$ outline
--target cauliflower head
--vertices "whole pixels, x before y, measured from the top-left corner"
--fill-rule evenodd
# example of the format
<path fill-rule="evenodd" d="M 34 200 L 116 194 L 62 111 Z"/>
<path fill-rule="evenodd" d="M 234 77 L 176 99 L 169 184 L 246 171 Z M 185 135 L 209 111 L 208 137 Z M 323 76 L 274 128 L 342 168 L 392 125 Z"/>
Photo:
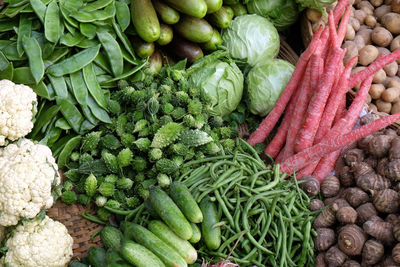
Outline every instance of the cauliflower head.
<path fill-rule="evenodd" d="M 33 129 L 33 123 L 32 121 L 34 114 L 33 114 L 37 104 L 37 96 L 29 86 L 14 83 L 8 80 L 0 80 L 0 146 L 6 145 L 6 139 L 13 141 L 25 136 Z"/>
<path fill-rule="evenodd" d="M 63 267 L 67 266 L 71 259 L 73 254 L 72 248 L 73 244 L 73 238 L 68 234 L 68 230 L 62 223 L 53 220 L 47 216 L 42 220 L 34 220 L 26 221 L 15 229 L 12 236 L 7 240 L 6 245 L 8 248 L 4 261 L 13 267 Z"/>
<path fill-rule="evenodd" d="M 53 186 L 60 185 L 60 178 L 57 165 L 51 151 L 46 145 L 36 144 L 27 139 L 21 139 L 16 143 L 12 143 L 5 147 L 0 147 L 0 210 L 2 211 L 0 217 L 0 225 L 5 226 L 16 225 L 21 218 L 34 218 L 43 209 L 49 208 L 53 205 L 54 199 L 51 191 Z"/>

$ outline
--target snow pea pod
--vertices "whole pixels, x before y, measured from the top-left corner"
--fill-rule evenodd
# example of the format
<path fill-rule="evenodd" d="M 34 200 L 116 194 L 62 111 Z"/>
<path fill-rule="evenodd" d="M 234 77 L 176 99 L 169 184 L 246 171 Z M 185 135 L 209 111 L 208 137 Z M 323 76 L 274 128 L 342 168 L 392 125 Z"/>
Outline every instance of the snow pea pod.
<path fill-rule="evenodd" d="M 44 67 L 44 63 L 42 57 L 42 51 L 37 41 L 34 37 L 30 37 L 24 36 L 22 43 L 26 54 L 27 54 L 29 62 L 29 66 L 33 77 L 34 77 L 35 83 L 38 84 L 39 82 L 43 77 L 45 68 Z"/>
<path fill-rule="evenodd" d="M 80 133 L 83 134 L 91 130 L 98 125 L 96 124 L 91 123 L 89 120 L 84 120 L 81 125 L 80 129 Z"/>
<path fill-rule="evenodd" d="M 80 43 L 81 41 L 85 39 L 85 36 L 77 32 L 74 34 L 68 33 L 61 36 L 60 41 L 60 43 L 64 45 L 69 47 L 73 47 Z"/>
<path fill-rule="evenodd" d="M 148 62 L 144 61 L 142 63 L 134 68 L 133 68 L 127 72 L 123 73 L 123 74 L 112 79 L 107 79 L 101 82 L 102 81 L 99 81 L 102 86 L 111 83 L 115 82 L 119 80 L 128 78 L 129 77 L 136 73 L 147 65 L 147 63 Z"/>
<path fill-rule="evenodd" d="M 88 91 L 84 80 L 82 71 L 76 71 L 78 72 L 71 73 L 70 76 L 73 94 L 74 94 L 75 98 L 80 105 L 84 106 L 88 105 L 87 104 Z"/>
<path fill-rule="evenodd" d="M 4 71 L 10 64 L 10 63 L 2 52 L 0 50 L 0 72 Z"/>
<path fill-rule="evenodd" d="M 66 83 L 63 77 L 56 77 L 51 75 L 47 75 L 55 91 L 55 93 L 58 97 L 63 98 L 67 98 L 68 96 L 68 91 Z"/>
<path fill-rule="evenodd" d="M 31 138 L 35 138 L 45 124 L 54 117 L 56 116 L 60 109 L 60 106 L 56 105 L 55 105 L 48 107 L 46 110 L 41 112 L 36 120 L 34 127 L 30 135 Z"/>
<path fill-rule="evenodd" d="M 28 4 L 30 3 L 26 3 L 20 6 L 14 7 L 9 7 L 9 6 L 3 10 L 0 14 L 1 15 L 5 15 L 6 17 L 13 18 L 16 16 L 23 10 L 30 5 Z"/>
<path fill-rule="evenodd" d="M 9 0 L 9 2 L 8 6 L 11 7 L 18 7 L 25 4 L 29 2 L 29 0 Z"/>
<path fill-rule="evenodd" d="M 55 48 L 53 52 L 50 56 L 49 58 L 45 58 L 44 64 L 45 66 L 45 68 L 47 68 L 52 65 L 56 63 L 67 54 L 68 54 L 69 50 L 69 49 L 62 47 L 64 48 Z"/>
<path fill-rule="evenodd" d="M 9 80 L 13 80 L 14 73 L 14 69 L 13 64 L 11 61 L 9 64 L 4 70 L 0 71 L 0 80 L 5 79 Z"/>
<path fill-rule="evenodd" d="M 83 11 L 90 12 L 95 11 L 99 9 L 101 9 L 107 6 L 113 2 L 115 1 L 113 0 L 99 0 L 91 2 L 82 8 Z"/>
<path fill-rule="evenodd" d="M 21 84 L 25 84 L 30 85 L 35 84 L 35 80 L 33 76 L 29 67 L 20 67 L 14 69 L 14 73 L 13 82 Z"/>
<path fill-rule="evenodd" d="M 13 61 L 23 61 L 27 59 L 26 55 L 19 56 L 17 49 L 17 45 L 16 42 L 14 42 L 8 46 L 5 47 L 1 49 L 1 50 L 7 58 L 8 60 Z"/>
<path fill-rule="evenodd" d="M 80 23 L 80 26 L 79 24 L 81 34 L 85 36 L 86 37 L 91 40 L 92 39 L 96 36 L 96 32 L 97 28 L 96 25 L 94 25 L 90 23 Z"/>
<path fill-rule="evenodd" d="M 118 76 L 122 74 L 123 72 L 123 58 L 122 53 L 120 47 L 118 43 L 108 32 L 104 31 L 99 31 L 98 33 L 97 31 L 97 36 L 101 43 L 108 57 L 112 71 L 114 75 L 114 76 Z"/>
<path fill-rule="evenodd" d="M 60 106 L 60 110 L 64 117 L 69 123 L 75 132 L 79 133 L 81 123 L 82 123 L 84 119 L 82 115 L 76 106 L 68 100 L 66 99 L 60 99 L 58 96 L 56 99 L 59 106 Z"/>
<path fill-rule="evenodd" d="M 79 23 L 74 19 L 70 16 L 72 12 L 67 9 L 67 8 L 62 5 L 60 5 L 60 11 L 62 16 L 67 23 L 76 28 L 79 28 Z"/>
<path fill-rule="evenodd" d="M 15 20 L 11 20 L 7 18 L 7 20 L 3 21 L 4 20 L 0 20 L 0 32 L 5 32 L 10 31 L 14 29 L 14 27 L 16 27 L 18 26 L 18 22 Z"/>
<path fill-rule="evenodd" d="M 44 21 L 46 10 L 46 5 L 40 0 L 30 0 L 30 4 L 35 13 L 42 23 L 44 23 Z"/>
<path fill-rule="evenodd" d="M 88 95 L 87 100 L 88 107 L 89 107 L 95 117 L 101 121 L 107 123 L 111 123 L 111 120 L 107 112 L 98 105 L 95 101 L 91 95 Z"/>
<path fill-rule="evenodd" d="M 96 78 L 96 75 L 94 71 L 93 66 L 95 64 L 89 64 L 83 68 L 83 76 L 87 87 L 91 95 L 94 99 L 98 105 L 104 109 L 107 109 L 107 102 L 103 92 Z"/>
<path fill-rule="evenodd" d="M 82 111 L 87 120 L 91 123 L 95 125 L 98 125 L 96 124 L 100 121 L 95 117 L 94 117 L 93 113 L 91 111 L 88 106 L 81 106 Z"/>
<path fill-rule="evenodd" d="M 12 44 L 13 42 L 14 41 L 6 40 L 0 40 L 0 50 L 3 49 L 8 46 Z"/>
<path fill-rule="evenodd" d="M 71 127 L 68 123 L 65 118 L 59 118 L 55 123 L 55 127 L 65 130 L 67 130 L 71 129 Z"/>
<path fill-rule="evenodd" d="M 61 33 L 60 32 L 60 12 L 59 7 L 56 1 L 54 0 L 47 6 L 46 10 L 44 23 L 45 35 L 45 36 L 47 40 L 53 43 L 57 43 L 60 38 Z"/>
<path fill-rule="evenodd" d="M 55 94 L 54 96 L 54 91 L 51 85 L 49 86 L 47 86 L 42 80 L 39 84 L 31 86 L 34 92 L 41 97 L 50 100 L 54 100 Z"/>
<path fill-rule="evenodd" d="M 137 59 L 135 57 L 135 52 L 134 54 L 133 48 L 131 44 L 131 43 L 127 37 L 123 32 L 120 27 L 116 22 L 117 21 L 113 20 L 113 26 L 114 30 L 116 33 L 118 37 L 121 41 L 125 48 L 133 58 L 133 59 Z"/>
<path fill-rule="evenodd" d="M 115 12 L 116 12 L 114 3 L 109 5 L 103 10 L 102 10 L 95 12 L 88 12 L 81 10 L 80 10 L 76 13 L 69 15 L 75 19 L 80 22 L 90 22 L 106 20 L 111 18 L 115 16 Z"/>
<path fill-rule="evenodd" d="M 80 42 L 80 43 L 76 45 L 77 47 L 85 49 L 97 46 L 99 44 L 97 40 L 91 39 L 93 40 L 85 39 L 84 40 Z"/>
<path fill-rule="evenodd" d="M 20 16 L 18 31 L 17 42 L 17 51 L 19 56 L 23 56 L 22 55 L 24 51 L 22 43 L 23 39 L 23 37 L 28 36 L 28 38 L 31 34 L 32 28 L 31 30 L 32 22 L 27 16 Z"/>
<path fill-rule="evenodd" d="M 121 28 L 122 32 L 124 32 L 128 27 L 130 23 L 130 10 L 128 6 L 125 2 L 120 1 L 116 1 L 115 3 L 116 11 L 116 16 L 118 23 Z"/>
<path fill-rule="evenodd" d="M 67 58 L 60 62 L 49 67 L 46 71 L 49 74 L 56 76 L 61 76 L 72 73 L 78 71 L 93 61 L 99 53 L 100 45 L 98 45 L 95 47 L 88 48 L 68 58 Z"/>
<path fill-rule="evenodd" d="M 76 34 L 74 33 L 77 32 L 77 29 L 66 20 L 64 18 L 63 22 L 65 27 L 68 31 L 69 32 L 72 34 Z"/>
<path fill-rule="evenodd" d="M 73 150 L 79 145 L 82 138 L 81 136 L 78 136 L 71 138 L 64 146 L 59 155 L 57 160 L 57 164 L 60 169 L 62 169 L 68 162 L 69 157 Z"/>

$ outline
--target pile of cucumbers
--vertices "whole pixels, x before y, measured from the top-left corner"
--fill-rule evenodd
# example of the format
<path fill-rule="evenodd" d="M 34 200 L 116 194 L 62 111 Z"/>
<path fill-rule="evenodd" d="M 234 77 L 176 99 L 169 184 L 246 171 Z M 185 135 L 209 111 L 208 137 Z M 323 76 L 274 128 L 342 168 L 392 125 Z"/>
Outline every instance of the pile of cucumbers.
<path fill-rule="evenodd" d="M 134 41 L 137 54 L 142 57 L 149 57 L 155 52 L 155 43 L 160 47 L 165 47 L 165 51 L 172 54 L 175 58 L 182 59 L 187 58 L 189 62 L 193 62 L 204 56 L 203 50 L 211 52 L 218 49 L 222 42 L 219 30 L 228 28 L 234 16 L 242 15 L 247 13 L 246 8 L 238 2 L 240 0 L 184 0 L 132 0 L 131 9 L 132 22 L 139 37 L 141 37 Z"/>
<path fill-rule="evenodd" d="M 105 226 L 100 233 L 101 240 L 107 251 L 99 247 L 91 247 L 88 252 L 87 262 L 94 267 L 123 267 L 134 266 L 143 267 L 147 266 L 158 267 L 164 266 L 169 267 L 185 267 L 196 262 L 198 257 L 197 252 L 193 245 L 201 240 L 210 249 L 214 250 L 218 249 L 221 243 L 221 233 L 216 205 L 208 198 L 204 198 L 198 205 L 186 186 L 179 182 L 174 182 L 170 185 L 168 193 L 156 186 L 149 186 L 149 197 L 146 201 L 146 208 L 154 219 L 150 221 L 146 227 L 127 221 L 121 223 L 120 230 L 112 226 Z M 74 261 L 69 267 L 87 266 Z M 200 228 L 197 224 L 201 224 Z"/>

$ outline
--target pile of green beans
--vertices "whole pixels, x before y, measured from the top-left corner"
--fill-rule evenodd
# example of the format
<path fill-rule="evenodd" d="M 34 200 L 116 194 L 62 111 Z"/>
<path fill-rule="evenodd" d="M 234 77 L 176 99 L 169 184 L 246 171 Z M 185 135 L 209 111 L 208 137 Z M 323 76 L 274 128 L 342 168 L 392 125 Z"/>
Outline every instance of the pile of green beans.
<path fill-rule="evenodd" d="M 127 33 L 134 34 L 134 30 L 130 26 L 131 19 L 129 5 L 131 1 L 119 0 L 5 0 L 0 7 L 0 79 L 7 79 L 19 84 L 29 85 L 40 97 L 35 127 L 29 137 L 49 146 L 61 147 L 73 137 L 89 131 L 101 122 L 106 123 L 111 123 L 108 103 L 110 95 L 108 88 L 116 88 L 118 80 L 123 79 L 130 80 L 147 64 L 146 60 L 137 59 Z M 61 139 L 66 132 L 70 138 Z"/>
<path fill-rule="evenodd" d="M 316 234 L 312 229 L 311 225 L 316 214 L 307 210 L 311 200 L 299 186 L 296 180 L 279 171 L 279 165 L 266 166 L 253 148 L 241 139 L 238 139 L 236 149 L 233 154 L 210 157 L 185 163 L 184 167 L 196 167 L 184 174 L 179 178 L 191 191 L 197 202 L 208 195 L 216 202 L 221 218 L 220 222 L 214 227 L 221 227 L 222 233 L 222 244 L 217 251 L 210 251 L 204 246 L 198 251 L 205 258 L 212 256 L 219 260 L 225 259 L 230 255 L 230 260 L 237 263 L 241 266 L 313 266 L 314 254 L 314 247 L 312 236 Z M 240 239 L 236 247 L 233 245 Z"/>

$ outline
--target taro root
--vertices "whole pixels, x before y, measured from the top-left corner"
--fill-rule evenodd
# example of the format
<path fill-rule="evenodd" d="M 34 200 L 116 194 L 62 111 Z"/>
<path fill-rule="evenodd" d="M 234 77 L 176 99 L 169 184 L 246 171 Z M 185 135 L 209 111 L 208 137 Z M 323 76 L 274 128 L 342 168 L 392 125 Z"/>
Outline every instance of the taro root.
<path fill-rule="evenodd" d="M 335 223 L 336 220 L 335 213 L 331 206 L 326 207 L 328 208 L 323 209 L 321 213 L 316 217 L 313 224 L 314 228 L 327 228 L 331 226 Z"/>
<path fill-rule="evenodd" d="M 330 198 L 328 197 L 333 197 L 337 195 L 340 189 L 340 183 L 339 179 L 335 176 L 328 176 L 322 181 L 321 186 L 321 194 L 325 197 Z"/>
<path fill-rule="evenodd" d="M 387 213 L 396 213 L 399 207 L 399 198 L 398 194 L 395 190 L 389 189 L 385 189 L 375 192 L 374 191 L 373 202 L 373 203 L 375 207 L 378 212 Z"/>
<path fill-rule="evenodd" d="M 386 128 L 384 131 L 384 135 L 390 135 L 396 137 L 398 137 L 396 130 L 390 128 Z M 393 140 L 392 141 L 393 143 Z"/>
<path fill-rule="evenodd" d="M 384 254 L 384 246 L 378 241 L 371 239 L 365 242 L 362 253 L 362 262 L 364 266 L 367 265 L 372 265 L 377 263 L 383 258 Z"/>
<path fill-rule="evenodd" d="M 342 198 L 345 194 L 345 189 L 341 187 L 341 189 L 340 189 L 338 194 L 336 196 L 328 198 L 326 198 L 323 200 L 326 207 L 327 206 L 332 205 L 337 199 Z"/>
<path fill-rule="evenodd" d="M 381 190 L 386 189 L 390 187 L 390 181 L 382 176 L 375 173 L 369 173 L 367 174 L 362 176 L 358 178 L 356 182 L 358 187 L 359 187 L 365 191 L 368 192 L 372 190 Z"/>
<path fill-rule="evenodd" d="M 400 267 L 400 264 L 397 264 L 393 259 L 391 256 L 389 256 L 385 258 L 383 265 L 385 267 Z"/>
<path fill-rule="evenodd" d="M 369 197 L 368 194 L 361 189 L 357 187 L 346 188 L 345 198 L 349 204 L 353 207 L 357 208 L 360 205 L 369 201 Z"/>
<path fill-rule="evenodd" d="M 380 241 L 382 241 L 385 245 L 389 245 L 393 243 L 394 239 L 393 234 L 393 225 L 390 223 L 386 222 L 379 218 L 379 219 L 375 218 L 378 216 L 373 216 L 367 221 L 363 224 L 363 228 L 366 233 L 379 240 Z"/>
<path fill-rule="evenodd" d="M 357 143 L 358 148 L 362 149 L 363 150 L 368 150 L 369 144 L 369 143 L 373 138 L 375 136 L 371 135 L 368 135 L 370 136 L 367 136 L 358 140 Z"/>
<path fill-rule="evenodd" d="M 338 267 L 343 265 L 346 260 L 347 260 L 348 256 L 344 253 L 336 246 L 332 246 L 325 254 L 325 262 L 331 267 Z"/>
<path fill-rule="evenodd" d="M 354 177 L 351 171 L 352 168 L 348 166 L 344 166 L 339 172 L 339 179 L 342 186 L 348 187 L 354 185 L 355 181 L 354 182 Z"/>
<path fill-rule="evenodd" d="M 391 223 L 393 226 L 399 223 L 400 222 L 399 220 L 400 218 L 398 214 L 397 214 L 391 213 L 393 214 L 389 214 L 385 219 L 385 221 Z"/>
<path fill-rule="evenodd" d="M 322 200 L 318 199 L 314 198 L 316 199 L 312 199 L 310 202 L 309 210 L 311 211 L 315 211 L 320 209 L 324 207 L 324 202 Z"/>
<path fill-rule="evenodd" d="M 364 162 L 358 162 L 354 164 L 352 169 L 355 180 L 357 180 L 359 177 L 369 173 L 374 172 L 374 170 L 368 163 Z"/>
<path fill-rule="evenodd" d="M 369 202 L 359 206 L 356 210 L 358 214 L 358 221 L 362 224 L 366 221 L 372 216 L 377 215 L 377 212 L 373 204 Z"/>
<path fill-rule="evenodd" d="M 354 224 L 348 224 L 343 227 L 339 230 L 338 239 L 338 245 L 341 251 L 350 256 L 356 255 L 360 255 L 362 251 L 365 241 L 367 240 L 367 236 L 363 230 L 358 226 Z"/>
<path fill-rule="evenodd" d="M 386 155 L 388 153 L 391 146 L 391 142 L 394 137 L 395 136 L 389 135 L 378 135 L 371 139 L 368 144 L 368 150 L 371 155 L 378 157 L 382 157 Z"/>
<path fill-rule="evenodd" d="M 365 115 L 360 118 L 360 124 L 363 125 L 368 124 L 380 118 L 380 116 L 376 114 L 370 113 Z"/>
<path fill-rule="evenodd" d="M 366 163 L 372 167 L 372 168 L 376 168 L 378 164 L 378 159 L 372 156 L 367 157 L 364 161 Z"/>
<path fill-rule="evenodd" d="M 304 192 L 305 191 L 307 195 L 312 196 L 317 196 L 320 191 L 320 184 L 319 182 L 314 176 L 310 175 L 304 175 L 301 180 L 304 182 L 300 183 L 300 188 L 302 188 Z"/>
<path fill-rule="evenodd" d="M 393 228 L 393 234 L 395 239 L 400 242 L 400 224 L 398 223 L 394 225 Z"/>
<path fill-rule="evenodd" d="M 381 176 L 386 176 L 387 166 L 389 162 L 389 159 L 387 158 L 383 158 L 378 161 L 377 170 L 378 174 L 383 175 Z"/>
<path fill-rule="evenodd" d="M 364 159 L 364 155 L 365 157 L 363 150 L 356 148 L 352 149 L 350 149 L 345 152 L 343 156 L 343 157 L 345 161 L 348 166 L 352 166 L 357 162 L 362 162 Z"/>
<path fill-rule="evenodd" d="M 394 261 L 394 262 L 399 263 L 400 263 L 400 243 L 397 243 L 393 249 L 392 250 L 392 257 Z"/>
<path fill-rule="evenodd" d="M 336 214 L 336 218 L 340 223 L 347 224 L 353 224 L 355 223 L 357 219 L 357 215 L 358 215 L 356 211 L 353 207 L 349 206 L 345 206 L 347 207 L 343 207 L 337 210 Z"/>
<path fill-rule="evenodd" d="M 343 207 L 350 206 L 350 204 L 343 198 L 338 198 L 332 202 L 332 208 L 335 210 L 337 210 Z"/>
<path fill-rule="evenodd" d="M 314 237 L 314 246 L 317 251 L 324 251 L 326 250 L 334 244 L 336 240 L 334 230 L 329 228 L 318 228 L 317 230 L 316 228 L 317 235 L 318 236 Z"/>
<path fill-rule="evenodd" d="M 392 140 L 391 144 L 391 148 L 389 150 L 389 159 L 391 160 L 396 159 L 400 159 L 400 137 L 396 137 Z"/>
<path fill-rule="evenodd" d="M 361 266 L 357 261 L 353 260 L 346 260 L 344 264 L 343 263 L 342 267 L 361 267 Z"/>
<path fill-rule="evenodd" d="M 327 266 L 325 262 L 325 253 L 320 253 L 316 256 L 315 260 L 314 265 L 314 267 L 325 267 Z"/>
<path fill-rule="evenodd" d="M 391 161 L 387 164 L 386 175 L 386 177 L 393 181 L 396 180 L 400 180 L 400 159 L 395 159 Z"/>

